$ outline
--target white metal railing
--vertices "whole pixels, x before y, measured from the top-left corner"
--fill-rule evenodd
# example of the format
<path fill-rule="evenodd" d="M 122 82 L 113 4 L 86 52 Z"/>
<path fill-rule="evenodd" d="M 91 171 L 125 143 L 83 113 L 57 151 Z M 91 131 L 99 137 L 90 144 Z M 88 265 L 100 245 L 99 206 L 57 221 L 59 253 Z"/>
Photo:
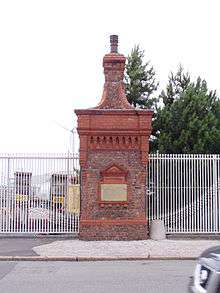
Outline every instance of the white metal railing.
<path fill-rule="evenodd" d="M 79 159 L 77 155 L 69 154 L 17 154 L 13 155 L 9 154 L 0 154 L 0 233 L 78 233 L 79 227 L 79 164 Z"/>
<path fill-rule="evenodd" d="M 195 155 L 175 154 L 171 155 L 159 154 L 153 154 L 149 155 L 148 174 L 147 192 L 148 204 L 148 217 L 150 221 L 157 219 L 163 219 L 166 227 L 167 233 L 220 233 L 220 155 Z"/>
<path fill-rule="evenodd" d="M 0 154 L 0 233 L 78 233 L 79 229 L 80 176 L 79 159 L 78 155 L 68 154 Z M 168 233 L 220 233 L 220 155 L 173 155 L 151 154 L 149 156 L 147 190 L 147 197 L 148 201 L 147 216 L 150 221 L 157 219 L 163 219 Z"/>

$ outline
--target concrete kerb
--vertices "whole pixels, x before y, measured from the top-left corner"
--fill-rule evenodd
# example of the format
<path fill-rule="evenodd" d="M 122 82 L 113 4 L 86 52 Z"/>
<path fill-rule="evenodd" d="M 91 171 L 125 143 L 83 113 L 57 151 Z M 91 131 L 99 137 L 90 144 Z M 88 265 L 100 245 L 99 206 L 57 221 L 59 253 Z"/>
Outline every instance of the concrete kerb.
<path fill-rule="evenodd" d="M 57 257 L 27 256 L 0 256 L 0 262 L 5 261 L 58 261 L 75 262 L 79 262 L 104 261 L 139 261 L 160 260 L 195 260 L 198 258 L 196 257 L 183 257 L 179 256 L 171 257 L 170 256 L 166 257 L 158 257 L 147 255 L 149 256 L 143 257 Z"/>

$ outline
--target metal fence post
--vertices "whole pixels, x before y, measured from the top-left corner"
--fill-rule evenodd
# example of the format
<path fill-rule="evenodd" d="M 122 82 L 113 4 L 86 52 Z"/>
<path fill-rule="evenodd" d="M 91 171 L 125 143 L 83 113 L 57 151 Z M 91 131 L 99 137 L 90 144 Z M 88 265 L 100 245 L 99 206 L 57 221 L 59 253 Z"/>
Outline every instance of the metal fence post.
<path fill-rule="evenodd" d="M 217 168 L 217 160 L 216 155 L 214 155 L 212 156 L 213 166 L 213 202 L 214 206 L 213 210 L 214 216 L 214 231 L 217 232 L 218 215 L 218 209 L 217 211 L 218 205 L 218 199 L 217 195 L 218 195 L 217 189 L 218 185 Z"/>

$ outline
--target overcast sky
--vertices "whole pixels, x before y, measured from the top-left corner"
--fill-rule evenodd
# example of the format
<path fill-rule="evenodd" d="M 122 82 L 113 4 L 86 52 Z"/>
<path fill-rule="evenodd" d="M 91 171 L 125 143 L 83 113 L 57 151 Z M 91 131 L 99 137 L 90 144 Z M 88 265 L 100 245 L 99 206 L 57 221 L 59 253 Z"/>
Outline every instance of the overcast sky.
<path fill-rule="evenodd" d="M 103 76 L 102 59 L 105 53 L 109 52 L 109 34 L 119 34 L 119 51 L 125 55 L 129 54 L 134 44 L 139 44 L 141 48 L 145 50 L 146 60 L 150 60 L 156 71 L 158 80 L 162 88 L 166 83 L 168 74 L 172 70 L 176 71 L 179 62 L 195 77 L 199 75 L 207 80 L 210 89 L 216 89 L 220 94 L 220 39 L 219 35 L 220 25 L 220 0 L 215 0 L 143 0 L 127 1 L 83 0 L 79 1 L 55 0 L 0 0 L 0 152 L 66 152 L 70 147 L 70 132 L 59 125 L 71 129 L 77 124 L 73 109 L 86 108 L 96 106 L 101 98 L 104 79 Z"/>

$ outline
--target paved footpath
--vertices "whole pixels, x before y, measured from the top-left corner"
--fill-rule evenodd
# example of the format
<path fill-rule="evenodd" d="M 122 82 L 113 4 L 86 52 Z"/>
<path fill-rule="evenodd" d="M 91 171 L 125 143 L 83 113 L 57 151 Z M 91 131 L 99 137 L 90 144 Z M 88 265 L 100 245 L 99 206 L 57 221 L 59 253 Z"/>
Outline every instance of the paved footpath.
<path fill-rule="evenodd" d="M 62 257 L 82 258 L 112 259 L 111 258 L 115 259 L 119 258 L 123 259 L 140 259 L 144 258 L 166 259 L 179 259 L 184 258 L 193 259 L 198 257 L 203 250 L 212 246 L 220 245 L 220 240 L 168 240 L 156 241 L 152 240 L 136 241 L 82 241 L 75 239 L 73 240 L 65 240 L 57 241 L 47 244 L 35 247 L 32 249 L 39 255 L 45 257 Z"/>
<path fill-rule="evenodd" d="M 198 257 L 203 250 L 212 246 L 220 245 L 220 240 L 180 240 L 168 239 L 160 241 L 147 240 L 141 241 L 82 241 L 72 238 L 67 239 L 54 237 L 52 238 L 40 237 L 32 238 L 11 238 L 0 238 L 0 260 L 32 259 L 41 260 L 47 259 L 54 260 L 103 260 L 126 259 L 130 260 L 135 259 L 194 259 Z"/>

